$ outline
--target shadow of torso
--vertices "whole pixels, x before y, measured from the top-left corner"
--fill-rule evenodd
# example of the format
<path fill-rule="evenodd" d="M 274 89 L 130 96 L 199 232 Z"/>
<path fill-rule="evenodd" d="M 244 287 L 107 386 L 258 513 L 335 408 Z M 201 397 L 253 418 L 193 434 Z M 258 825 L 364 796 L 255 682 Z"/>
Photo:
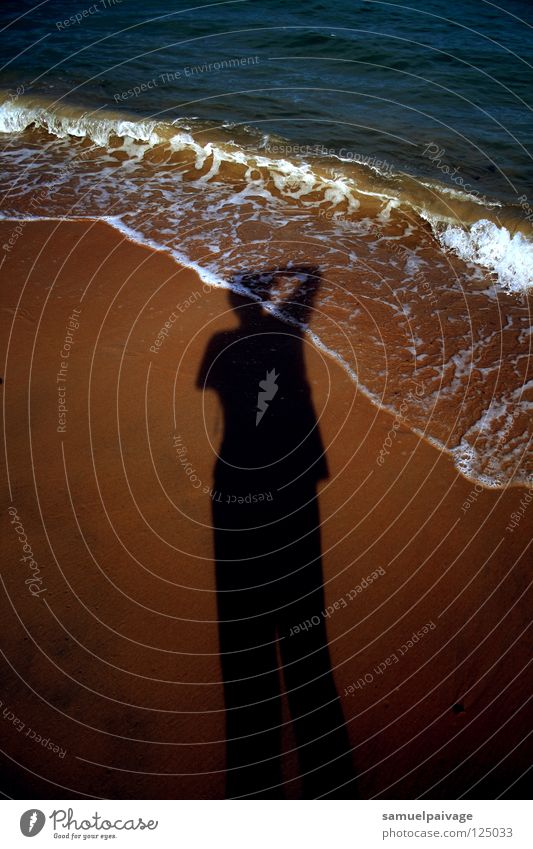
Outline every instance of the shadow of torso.
<path fill-rule="evenodd" d="M 237 329 L 219 334 L 212 339 L 204 360 L 201 375 L 203 385 L 216 391 L 223 407 L 224 433 L 214 471 L 213 513 L 217 562 L 226 561 L 234 566 L 225 570 L 225 580 L 230 580 L 230 570 L 235 578 L 234 586 L 278 582 L 283 577 L 288 589 L 288 578 L 304 555 L 312 561 L 319 558 L 320 550 L 316 490 L 317 482 L 327 477 L 327 464 L 305 369 L 302 330 L 287 325 L 255 304 L 242 308 L 246 319 Z M 267 601 L 268 591 L 263 589 L 263 601 Z M 246 564 L 245 573 L 236 566 Z M 301 584 L 295 591 L 301 595 Z"/>

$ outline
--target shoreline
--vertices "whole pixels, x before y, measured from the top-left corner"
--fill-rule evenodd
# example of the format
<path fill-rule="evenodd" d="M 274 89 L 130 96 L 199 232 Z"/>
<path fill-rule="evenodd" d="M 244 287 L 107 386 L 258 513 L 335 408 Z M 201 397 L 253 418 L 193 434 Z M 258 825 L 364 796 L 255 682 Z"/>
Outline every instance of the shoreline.
<path fill-rule="evenodd" d="M 457 473 L 476 488 L 481 485 L 486 490 L 505 491 L 511 488 L 524 490 L 529 493 L 533 486 L 533 482 L 512 479 L 501 483 L 484 475 L 478 477 L 462 468 L 463 460 L 454 460 L 461 447 L 450 448 L 426 432 L 409 423 L 405 423 L 400 409 L 406 404 L 406 398 L 413 394 L 413 388 L 405 396 L 398 410 L 380 401 L 373 392 L 362 384 L 347 361 L 338 353 L 327 347 L 310 327 L 306 327 L 305 332 L 316 346 L 328 356 L 337 362 L 357 388 L 379 412 L 391 417 L 393 421 L 387 435 L 387 439 L 396 438 L 396 423 L 401 421 L 415 435 L 452 460 Z M 33 223 L 54 222 L 61 224 L 80 223 L 101 224 L 109 226 L 133 245 L 158 253 L 170 258 L 173 263 L 198 275 L 202 285 L 202 294 L 213 288 L 220 290 L 232 289 L 249 298 L 249 293 L 242 287 L 230 284 L 222 278 L 209 271 L 180 252 L 146 239 L 139 233 L 111 217 L 102 217 L 81 216 L 77 218 L 67 218 L 60 216 L 17 217 L 7 216 L 0 219 L 0 223 L 12 221 Z M 407 380 L 414 385 L 415 396 L 419 396 L 420 384 L 412 377 Z M 202 296 L 194 290 L 189 297 L 195 300 Z M 171 312 L 164 324 L 168 324 L 175 312 Z M 272 312 L 283 319 L 282 315 L 274 308 Z M 161 330 L 154 341 L 154 348 L 161 334 Z M 386 449 L 391 446 L 384 446 L 381 454 L 387 454 Z M 523 455 L 527 454 L 528 446 L 525 446 Z M 189 304 L 176 305 L 180 308 Z"/>

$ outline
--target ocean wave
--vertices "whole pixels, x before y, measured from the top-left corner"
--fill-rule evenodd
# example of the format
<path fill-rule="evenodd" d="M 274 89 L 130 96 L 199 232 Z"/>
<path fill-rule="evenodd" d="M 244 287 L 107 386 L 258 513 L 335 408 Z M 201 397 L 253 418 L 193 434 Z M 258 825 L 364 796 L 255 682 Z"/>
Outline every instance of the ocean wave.
<path fill-rule="evenodd" d="M 498 227 L 492 222 L 482 218 L 467 230 L 454 226 L 449 226 L 442 232 L 438 232 L 438 239 L 444 247 L 452 250 L 464 261 L 473 263 L 487 269 L 495 275 L 501 287 L 512 293 L 518 294 L 528 290 L 533 284 L 533 244 L 518 232 L 513 235 L 504 227 Z"/>
<path fill-rule="evenodd" d="M 517 230 L 516 209 L 510 210 L 507 222 L 506 212 L 497 201 L 486 206 L 486 217 L 479 218 L 479 204 L 466 193 L 381 168 L 374 167 L 375 158 L 361 154 L 348 159 L 337 156 L 314 157 L 308 161 L 291 149 L 291 156 L 268 157 L 258 144 L 254 151 L 250 144 L 255 135 L 244 132 L 238 141 L 235 128 L 195 127 L 196 135 L 173 122 L 165 123 L 133 115 L 99 112 L 95 114 L 64 104 L 59 108 L 46 103 L 6 97 L 0 106 L 0 133 L 18 134 L 31 130 L 41 130 L 60 139 L 74 138 L 90 140 L 97 147 L 118 149 L 115 140 L 122 142 L 121 149 L 128 157 L 150 164 L 155 151 L 160 152 L 153 161 L 154 168 L 175 163 L 181 165 L 181 175 L 205 183 L 228 180 L 247 185 L 259 193 L 263 190 L 310 210 L 335 209 L 345 220 L 358 219 L 361 205 L 377 201 L 402 206 L 429 222 L 442 249 L 453 251 L 459 258 L 490 272 L 499 286 L 506 291 L 517 294 L 527 292 L 533 285 L 533 243 L 526 222 L 521 222 L 524 232 Z M 377 216 L 383 211 L 380 206 L 373 211 Z"/>

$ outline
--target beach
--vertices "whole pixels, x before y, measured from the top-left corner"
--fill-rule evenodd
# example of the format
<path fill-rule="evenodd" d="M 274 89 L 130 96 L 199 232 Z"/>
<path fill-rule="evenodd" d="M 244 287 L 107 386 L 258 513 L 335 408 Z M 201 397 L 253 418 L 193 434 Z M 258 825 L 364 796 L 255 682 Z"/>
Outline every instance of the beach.
<path fill-rule="evenodd" d="M 137 243 L 111 224 L 97 219 L 61 220 L 1 220 L 0 243 L 11 247 L 3 252 L 2 322 L 5 455 L 8 489 L 4 509 L 4 683 L 0 697 L 4 727 L 3 767 L 10 795 L 19 798 L 215 799 L 224 797 L 225 767 L 224 703 L 219 653 L 211 509 L 217 495 L 213 472 L 223 433 L 223 412 L 216 393 L 197 385 L 200 366 L 212 336 L 238 324 L 226 289 L 163 250 Z M 533 524 L 530 488 L 505 474 L 499 484 L 460 473 L 455 456 L 440 446 L 451 431 L 442 419 L 441 441 L 412 424 L 413 412 L 430 379 L 391 365 L 397 406 L 379 407 L 332 350 L 311 335 L 322 328 L 319 312 L 310 319 L 303 346 L 309 384 L 329 471 L 318 485 L 325 605 L 317 617 L 326 628 L 333 671 L 362 798 L 521 798 L 528 761 L 523 734 L 527 700 L 529 545 Z M 282 735 L 286 797 L 301 797 L 293 732 L 284 696 Z M 365 327 L 352 321 L 354 345 L 363 351 Z M 363 285 L 361 268 L 349 263 L 353 292 Z"/>

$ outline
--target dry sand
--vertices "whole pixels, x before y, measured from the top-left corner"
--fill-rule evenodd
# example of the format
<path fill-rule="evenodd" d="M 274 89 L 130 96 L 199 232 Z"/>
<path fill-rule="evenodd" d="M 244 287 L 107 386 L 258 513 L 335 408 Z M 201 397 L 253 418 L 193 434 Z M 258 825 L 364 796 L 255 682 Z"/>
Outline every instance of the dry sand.
<path fill-rule="evenodd" d="M 215 456 L 207 434 L 220 439 L 223 421 L 216 397 L 195 388 L 200 359 L 213 333 L 236 325 L 224 291 L 204 287 L 197 275 L 160 253 L 135 245 L 101 222 L 52 222 L 27 223 L 2 268 L 3 389 L 8 485 L 4 506 L 2 710 L 4 791 L 15 798 L 113 797 L 118 798 L 221 798 L 224 793 L 224 714 L 219 662 L 209 493 Z M 527 585 L 533 506 L 529 506 L 514 531 L 505 530 L 526 490 L 487 491 L 458 475 L 450 459 L 400 425 L 384 465 L 375 461 L 394 423 L 391 416 L 375 408 L 357 389 L 336 362 L 307 345 L 307 366 L 331 474 L 320 491 L 326 599 L 332 606 L 378 568 L 385 572 L 327 619 L 330 650 L 364 797 L 433 798 L 520 796 L 527 764 Z M 288 714 L 285 710 L 284 745 L 288 797 L 300 793 Z M 202 488 L 195 490 L 177 459 L 173 439 L 179 432 Z M 156 352 L 150 350 L 172 312 L 178 314 Z M 401 647 L 428 622 L 435 626 L 402 654 Z M 68 360 L 62 356 L 70 316 L 75 320 Z M 1 244 L 9 238 L 15 223 L 1 222 Z M 59 387 L 66 397 L 66 417 L 59 420 Z"/>

